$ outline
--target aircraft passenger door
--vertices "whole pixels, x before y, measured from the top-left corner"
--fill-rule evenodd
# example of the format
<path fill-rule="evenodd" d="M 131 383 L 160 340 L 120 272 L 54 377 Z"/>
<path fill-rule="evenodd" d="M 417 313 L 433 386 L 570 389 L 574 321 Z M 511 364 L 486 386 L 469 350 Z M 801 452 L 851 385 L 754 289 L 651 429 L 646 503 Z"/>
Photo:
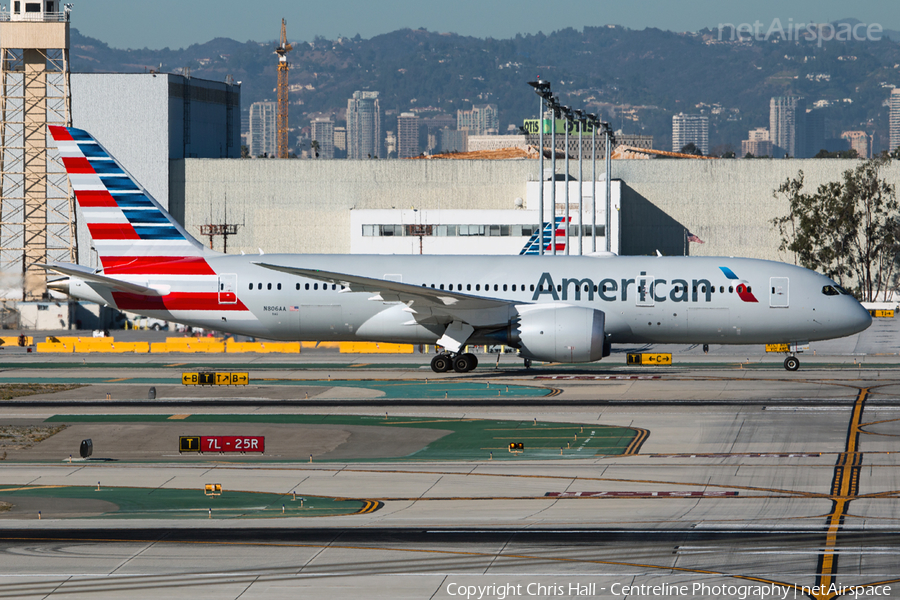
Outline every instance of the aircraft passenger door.
<path fill-rule="evenodd" d="M 789 278 L 783 277 L 770 277 L 770 307 L 783 307 L 785 308 L 789 306 Z"/>
<path fill-rule="evenodd" d="M 641 275 L 636 282 L 637 287 L 636 292 L 636 306 L 651 307 L 655 305 L 653 290 L 652 288 L 654 280 L 654 276 L 645 275 Z"/>
<path fill-rule="evenodd" d="M 220 304 L 236 304 L 237 302 L 236 290 L 237 282 L 237 278 L 236 274 L 220 274 L 218 280 L 218 300 Z"/>

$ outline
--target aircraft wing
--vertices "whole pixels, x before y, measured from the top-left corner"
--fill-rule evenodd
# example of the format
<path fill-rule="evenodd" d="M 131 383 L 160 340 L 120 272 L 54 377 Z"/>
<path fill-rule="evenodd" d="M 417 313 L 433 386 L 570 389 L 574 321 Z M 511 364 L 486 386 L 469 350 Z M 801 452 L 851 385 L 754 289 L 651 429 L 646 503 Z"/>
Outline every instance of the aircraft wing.
<path fill-rule="evenodd" d="M 123 281 L 95 273 L 89 268 L 74 264 L 62 263 L 54 262 L 37 266 L 81 279 L 87 282 L 101 285 L 115 291 L 126 292 L 140 295 L 151 296 L 162 296 L 166 294 L 156 289 L 141 285 Z"/>
<path fill-rule="evenodd" d="M 377 294 L 370 299 L 389 302 L 396 301 L 406 303 L 414 308 L 425 307 L 444 309 L 440 312 L 452 313 L 457 311 L 484 310 L 506 308 L 512 305 L 510 301 L 466 294 L 461 292 L 448 291 L 414 285 L 405 283 L 321 270 L 292 267 L 256 262 L 256 264 L 265 268 L 298 276 L 344 286 L 344 292 L 368 292 Z"/>

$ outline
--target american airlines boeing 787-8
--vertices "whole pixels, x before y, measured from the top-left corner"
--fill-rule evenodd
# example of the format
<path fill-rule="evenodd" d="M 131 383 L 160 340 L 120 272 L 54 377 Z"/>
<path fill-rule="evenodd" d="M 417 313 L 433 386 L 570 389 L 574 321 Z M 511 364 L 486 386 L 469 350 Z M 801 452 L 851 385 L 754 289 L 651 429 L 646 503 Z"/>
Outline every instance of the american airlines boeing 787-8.
<path fill-rule="evenodd" d="M 508 256 L 225 255 L 205 248 L 166 212 L 88 132 L 74 128 L 50 127 L 100 260 L 100 271 L 74 264 L 52 263 L 46 267 L 69 277 L 49 286 L 76 298 L 171 321 L 233 333 L 279 340 L 328 341 L 372 341 L 439 345 L 445 349 L 432 360 L 433 370 L 465 372 L 474 368 L 478 359 L 463 350 L 468 344 L 503 344 L 517 348 L 527 364 L 532 360 L 576 363 L 596 361 L 609 354 L 610 344 L 660 343 L 721 344 L 804 343 L 854 334 L 870 326 L 871 316 L 855 299 L 828 278 L 804 268 L 763 260 L 724 257 Z M 792 353 L 784 367 L 795 371 L 800 362 Z"/>

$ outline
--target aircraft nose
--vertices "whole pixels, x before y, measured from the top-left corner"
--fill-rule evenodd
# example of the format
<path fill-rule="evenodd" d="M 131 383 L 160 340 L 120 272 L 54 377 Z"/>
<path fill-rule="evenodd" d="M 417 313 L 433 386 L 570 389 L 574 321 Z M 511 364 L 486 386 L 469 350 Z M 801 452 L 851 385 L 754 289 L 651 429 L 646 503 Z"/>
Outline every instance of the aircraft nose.
<path fill-rule="evenodd" d="M 868 328 L 872 322 L 872 317 L 868 311 L 858 302 L 854 298 L 852 310 L 850 310 L 846 316 L 848 326 L 853 329 L 853 333 L 861 332 Z"/>

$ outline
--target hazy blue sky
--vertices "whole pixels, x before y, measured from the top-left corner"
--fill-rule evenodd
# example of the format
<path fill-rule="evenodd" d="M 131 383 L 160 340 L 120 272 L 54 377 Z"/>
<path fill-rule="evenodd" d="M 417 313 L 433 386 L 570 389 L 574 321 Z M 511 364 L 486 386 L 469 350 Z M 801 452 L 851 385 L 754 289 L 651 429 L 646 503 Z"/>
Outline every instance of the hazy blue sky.
<path fill-rule="evenodd" d="M 289 41 L 312 40 L 317 34 L 330 39 L 358 34 L 366 38 L 407 27 L 481 37 L 507 38 L 519 33 L 551 32 L 562 28 L 616 24 L 635 29 L 651 27 L 676 31 L 693 31 L 723 23 L 762 22 L 767 28 L 776 17 L 786 25 L 790 18 L 795 22 L 826 22 L 849 17 L 868 23 L 878 23 L 886 29 L 900 29 L 900 5 L 897 0 L 741 0 L 458 0 L 440 3 L 427 0 L 191 0 L 74 0 L 73 25 L 83 33 L 119 48 L 178 48 L 220 37 L 259 41 L 274 40 L 280 35 L 280 18 L 287 18 Z"/>

